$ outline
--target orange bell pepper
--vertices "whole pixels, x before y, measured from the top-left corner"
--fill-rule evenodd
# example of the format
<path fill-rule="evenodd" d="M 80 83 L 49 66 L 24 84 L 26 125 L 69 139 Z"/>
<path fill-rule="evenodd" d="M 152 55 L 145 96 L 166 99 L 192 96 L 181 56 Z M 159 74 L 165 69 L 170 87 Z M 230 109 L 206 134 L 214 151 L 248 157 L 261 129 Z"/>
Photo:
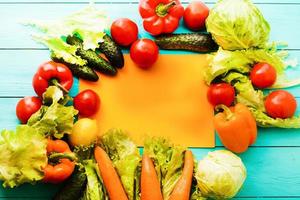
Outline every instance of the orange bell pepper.
<path fill-rule="evenodd" d="M 223 109 L 223 111 L 215 115 L 213 120 L 215 128 L 222 142 L 225 147 L 233 152 L 237 153 L 241 153 L 246 151 L 250 145 L 251 145 L 255 142 L 257 135 L 257 128 L 255 119 L 248 108 L 242 104 L 237 104 L 234 106 L 229 108 L 224 105 L 218 105 L 215 109 Z"/>

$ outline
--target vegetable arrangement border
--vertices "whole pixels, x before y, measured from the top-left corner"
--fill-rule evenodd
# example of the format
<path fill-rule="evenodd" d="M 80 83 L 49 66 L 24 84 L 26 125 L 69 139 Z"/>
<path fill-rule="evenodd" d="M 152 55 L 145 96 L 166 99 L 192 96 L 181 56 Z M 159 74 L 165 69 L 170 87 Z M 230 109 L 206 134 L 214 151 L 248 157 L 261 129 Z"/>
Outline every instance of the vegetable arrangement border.
<path fill-rule="evenodd" d="M 199 1 L 191 2 L 185 10 L 179 0 L 140 0 L 139 9 L 145 31 L 156 37 L 153 39 L 138 39 L 138 27 L 131 19 L 121 18 L 113 22 L 110 28 L 111 37 L 108 32 L 108 18 L 91 4 L 82 10 L 57 21 L 46 22 L 38 21 L 29 21 L 25 23 L 38 31 L 31 37 L 49 48 L 52 60 L 41 64 L 33 78 L 33 89 L 39 97 L 25 97 L 18 102 L 16 109 L 17 117 L 23 125 L 17 126 L 16 131 L 3 130 L 0 135 L 0 164 L 2 168 L 0 175 L 4 187 L 15 187 L 25 183 L 35 183 L 41 181 L 55 184 L 64 182 L 64 186 L 53 198 L 57 200 L 63 199 L 128 200 L 158 200 L 162 199 L 177 200 L 227 199 L 235 196 L 242 186 L 246 178 L 246 169 L 239 157 L 229 151 L 240 153 L 245 152 L 249 146 L 255 143 L 257 136 L 257 127 L 300 128 L 300 116 L 294 116 L 297 106 L 295 98 L 282 88 L 300 85 L 300 80 L 289 81 L 284 73 L 287 67 L 297 65 L 297 63 L 285 60 L 289 54 L 286 50 L 277 50 L 278 43 L 269 43 L 270 26 L 256 6 L 249 0 L 219 0 L 211 10 L 203 3 Z M 73 76 L 91 81 L 98 81 L 100 75 L 94 71 L 110 76 L 115 76 L 124 65 L 124 59 L 121 47 L 130 48 L 130 57 L 138 67 L 145 70 L 153 66 L 159 56 L 159 49 L 180 50 L 208 53 L 210 63 L 203 73 L 208 87 L 207 99 L 215 107 L 214 126 L 224 146 L 231 151 L 223 150 L 211 152 L 199 162 L 195 161 L 192 152 L 184 147 L 175 145 L 163 138 L 149 138 L 145 140 L 143 156 L 133 142 L 123 130 L 113 129 L 100 137 L 98 133 L 97 122 L 90 117 L 100 109 L 101 99 L 92 89 L 83 91 L 73 98 L 68 94 L 73 82 Z M 182 17 L 186 27 L 193 31 L 202 31 L 207 27 L 207 32 L 172 34 L 178 27 Z M 264 96 L 263 89 L 281 89 Z"/>

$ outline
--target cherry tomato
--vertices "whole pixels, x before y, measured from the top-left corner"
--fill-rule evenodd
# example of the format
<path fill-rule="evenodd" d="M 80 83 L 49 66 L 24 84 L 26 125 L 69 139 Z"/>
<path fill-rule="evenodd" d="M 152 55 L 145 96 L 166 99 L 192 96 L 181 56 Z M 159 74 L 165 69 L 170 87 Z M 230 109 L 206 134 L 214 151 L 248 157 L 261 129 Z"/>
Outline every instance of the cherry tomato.
<path fill-rule="evenodd" d="M 295 113 L 297 107 L 297 103 L 293 95 L 286 91 L 282 90 L 278 90 L 270 93 L 267 97 L 264 103 L 266 108 L 267 114 L 273 118 L 281 118 L 283 119 L 292 117 Z"/>
<path fill-rule="evenodd" d="M 272 86 L 275 82 L 277 77 L 275 68 L 269 64 L 265 63 L 257 63 L 259 64 L 255 64 L 252 70 L 251 69 L 250 78 L 251 80 L 253 85 L 258 88 L 266 88 Z"/>
<path fill-rule="evenodd" d="M 77 109 L 78 110 L 80 115 L 87 117 L 95 114 L 98 110 L 100 106 L 100 98 L 97 93 L 90 89 L 88 89 L 81 92 L 74 98 L 73 102 L 75 109 Z"/>
<path fill-rule="evenodd" d="M 156 61 L 158 58 L 159 53 L 159 49 L 155 42 L 149 39 L 141 39 L 136 41 L 132 44 L 132 45 L 130 49 L 130 56 L 133 61 L 140 67 L 144 69 L 150 68 Z"/>
<path fill-rule="evenodd" d="M 42 105 L 42 103 L 41 99 L 37 97 L 32 97 L 28 96 L 23 98 L 17 103 L 16 110 L 16 114 L 18 118 L 21 122 L 21 123 L 25 124 L 31 116 L 33 114 L 39 110 Z"/>
<path fill-rule="evenodd" d="M 134 22 L 129 19 L 125 18 L 120 18 L 113 22 L 111 28 L 111 35 L 115 42 L 122 46 L 128 46 L 138 39 L 138 27 Z"/>
<path fill-rule="evenodd" d="M 214 106 L 221 104 L 223 104 L 227 106 L 229 106 L 233 103 L 235 96 L 235 91 L 233 87 L 229 84 L 225 83 L 219 83 L 217 84 L 212 84 L 209 88 L 207 93 L 207 97 L 210 103 Z"/>
<path fill-rule="evenodd" d="M 200 30 L 205 28 L 205 21 L 209 14 L 209 9 L 203 2 L 199 1 L 192 1 L 187 7 L 184 12 L 184 16 L 183 17 L 185 25 L 190 29 L 196 31 Z"/>

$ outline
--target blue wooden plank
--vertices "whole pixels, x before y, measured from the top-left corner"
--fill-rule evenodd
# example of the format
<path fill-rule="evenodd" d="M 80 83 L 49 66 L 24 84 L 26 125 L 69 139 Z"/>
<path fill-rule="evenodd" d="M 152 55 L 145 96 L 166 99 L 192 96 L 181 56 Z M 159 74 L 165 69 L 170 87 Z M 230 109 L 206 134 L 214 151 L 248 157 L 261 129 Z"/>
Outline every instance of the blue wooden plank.
<path fill-rule="evenodd" d="M 237 197 L 267 197 L 272 198 L 281 197 L 300 198 L 300 170 L 299 172 L 300 164 L 300 159 L 298 159 L 300 152 L 300 147 L 296 148 L 251 148 L 244 154 L 241 157 L 247 169 L 248 175 L 244 186 Z M 15 189 L 3 189 L 1 186 L 0 193 L 1 197 L 19 198 L 22 197 L 30 197 L 46 199 L 50 199 L 58 188 L 54 186 L 50 185 L 39 184 L 34 186 L 30 185 L 25 185 Z M 197 159 L 203 158 L 212 149 L 193 149 Z M 222 149 L 221 147 L 216 149 Z"/>
<path fill-rule="evenodd" d="M 30 31 L 18 23 L 25 19 L 55 19 L 81 9 L 85 5 L 79 4 L 0 4 L 0 18 L 5 20 L 0 20 L 0 27 L 5 27 L 5 31 L 0 31 L 0 48 L 42 48 L 43 46 L 37 44 L 29 38 Z M 300 15 L 298 14 L 300 9 L 300 4 L 259 4 L 258 6 L 262 11 L 272 27 L 271 40 L 281 41 L 285 41 L 290 44 L 289 48 L 294 49 L 300 49 L 300 39 L 299 41 L 297 31 L 289 31 L 295 29 L 292 27 L 298 27 L 300 24 Z M 138 12 L 138 4 L 120 4 L 112 6 L 111 4 L 97 4 L 97 7 L 107 11 L 111 19 L 122 17 L 128 17 L 136 21 L 139 26 L 142 27 L 141 21 Z M 149 36 L 141 27 L 140 29 L 140 37 L 149 37 Z M 176 32 L 186 32 L 186 28 L 179 28 Z M 118 11 L 122 10 L 122 12 Z"/>

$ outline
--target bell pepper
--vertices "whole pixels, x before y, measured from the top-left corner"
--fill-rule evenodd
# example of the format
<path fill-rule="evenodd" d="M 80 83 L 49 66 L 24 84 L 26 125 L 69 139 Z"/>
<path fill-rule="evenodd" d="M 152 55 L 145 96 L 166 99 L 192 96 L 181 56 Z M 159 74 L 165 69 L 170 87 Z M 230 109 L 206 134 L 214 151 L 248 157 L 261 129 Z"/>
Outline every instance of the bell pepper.
<path fill-rule="evenodd" d="M 52 140 L 48 139 L 47 148 L 47 153 L 49 157 L 48 162 L 48 163 L 43 170 L 44 172 L 44 176 L 43 181 L 47 183 L 52 183 L 56 184 L 62 182 L 68 178 L 72 174 L 74 170 L 75 164 L 72 160 L 73 160 L 77 159 L 71 151 L 68 144 L 62 140 Z"/>
<path fill-rule="evenodd" d="M 143 19 L 143 26 L 146 31 L 153 35 L 157 35 L 165 33 L 171 33 L 175 31 L 179 25 L 179 22 L 184 13 L 184 9 L 179 0 L 141 0 L 139 6 L 139 12 L 140 14 Z"/>
<path fill-rule="evenodd" d="M 55 85 L 59 87 L 61 89 L 66 92 L 72 87 L 73 82 L 73 78 L 72 73 L 68 67 L 67 68 L 64 64 L 53 62 L 55 61 L 49 61 L 42 64 L 41 64 L 33 78 L 33 87 L 37 95 L 41 97 L 44 92 L 45 92 L 49 85 Z"/>
<path fill-rule="evenodd" d="M 219 105 L 215 108 L 224 110 L 215 115 L 213 120 L 214 126 L 224 146 L 228 149 L 236 153 L 241 153 L 246 151 L 250 145 L 251 145 L 255 142 L 257 135 L 257 128 L 255 119 L 248 108 L 242 104 L 237 104 L 234 106 L 229 108 L 224 105 Z"/>

